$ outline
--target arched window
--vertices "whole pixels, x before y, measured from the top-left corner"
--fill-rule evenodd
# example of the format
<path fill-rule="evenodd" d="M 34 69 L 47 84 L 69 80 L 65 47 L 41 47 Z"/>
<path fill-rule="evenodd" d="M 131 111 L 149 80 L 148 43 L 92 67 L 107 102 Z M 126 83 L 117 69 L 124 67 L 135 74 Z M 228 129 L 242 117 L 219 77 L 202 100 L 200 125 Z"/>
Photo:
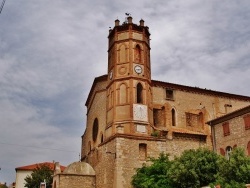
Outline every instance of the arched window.
<path fill-rule="evenodd" d="M 119 50 L 119 63 L 123 63 L 126 62 L 126 46 L 124 45 L 122 45 Z"/>
<path fill-rule="evenodd" d="M 176 126 L 176 120 L 175 109 L 173 109 L 171 110 L 172 120 L 172 126 Z"/>
<path fill-rule="evenodd" d="M 102 133 L 101 135 L 101 142 L 102 144 L 104 140 L 103 135 Z"/>
<path fill-rule="evenodd" d="M 137 93 L 136 100 L 137 98 L 136 102 L 139 103 L 143 103 L 143 88 L 141 83 L 138 83 L 136 89 L 137 91 Z"/>
<path fill-rule="evenodd" d="M 120 97 L 119 100 L 120 104 L 123 104 L 127 103 L 127 86 L 125 84 L 121 84 L 120 87 L 120 92 L 119 90 L 120 94 L 119 92 Z"/>
<path fill-rule="evenodd" d="M 98 125 L 98 120 L 96 117 L 93 124 L 92 134 L 92 138 L 94 142 L 96 141 L 98 133 L 99 126 Z"/>
<path fill-rule="evenodd" d="M 230 153 L 232 152 L 232 147 L 231 146 L 227 146 L 226 149 L 226 157 L 229 161 L 230 157 Z"/>
<path fill-rule="evenodd" d="M 141 61 L 141 49 L 139 45 L 136 45 L 135 49 L 134 50 L 134 59 L 136 63 L 140 63 Z"/>

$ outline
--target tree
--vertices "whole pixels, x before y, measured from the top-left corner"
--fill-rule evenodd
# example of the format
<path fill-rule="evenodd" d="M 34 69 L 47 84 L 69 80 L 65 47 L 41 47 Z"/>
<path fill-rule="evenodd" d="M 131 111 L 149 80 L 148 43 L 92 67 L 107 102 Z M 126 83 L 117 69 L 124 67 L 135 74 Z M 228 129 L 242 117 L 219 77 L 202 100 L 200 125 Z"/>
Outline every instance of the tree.
<path fill-rule="evenodd" d="M 9 188 L 6 186 L 6 182 L 5 184 L 1 184 L 0 187 L 1 188 Z"/>
<path fill-rule="evenodd" d="M 167 154 L 161 154 L 158 159 L 151 159 L 152 164 L 149 166 L 145 165 L 141 168 L 137 169 L 137 173 L 132 177 L 132 185 L 136 188 L 199 188 L 203 186 L 209 185 L 212 187 L 219 184 L 223 188 L 245 188 L 245 184 L 250 182 L 250 158 L 245 155 L 244 149 L 238 148 L 234 149 L 230 156 L 229 160 L 207 149 L 203 148 L 200 148 L 196 150 L 188 150 L 184 151 L 180 157 L 176 157 L 173 161 L 169 161 Z"/>
<path fill-rule="evenodd" d="M 52 186 L 53 176 L 52 178 L 53 172 L 49 166 L 43 164 L 36 167 L 32 173 L 30 177 L 29 174 L 25 179 L 25 187 L 30 188 L 38 188 L 40 187 L 40 183 L 46 181 L 46 188 L 51 188 Z"/>
<path fill-rule="evenodd" d="M 132 185 L 136 188 L 171 188 L 171 187 L 168 181 L 169 179 L 167 176 L 167 172 L 169 168 L 171 165 L 171 163 L 169 159 L 167 154 L 161 153 L 159 157 L 157 159 L 153 158 L 152 158 L 149 160 L 153 163 L 149 166 L 148 166 L 144 164 L 142 168 L 137 169 L 137 173 L 132 177 Z"/>
<path fill-rule="evenodd" d="M 209 185 L 209 183 L 217 181 L 216 180 L 216 175 L 218 171 L 219 167 L 218 159 L 221 157 L 215 153 L 214 152 L 204 148 L 200 148 L 196 150 L 193 149 L 184 151 L 182 155 L 178 158 L 175 158 L 168 172 L 170 178 L 172 182 L 172 187 L 186 188 L 190 187 L 195 188 L 199 188 L 203 186 Z"/>
<path fill-rule="evenodd" d="M 232 153 L 230 153 L 229 159 L 228 161 L 224 158 L 219 161 L 220 164 L 219 169 L 217 176 L 217 184 L 219 184 L 226 188 L 245 188 L 245 184 L 250 182 L 250 158 L 245 155 L 244 149 L 240 148 L 237 148 L 233 149 Z"/>

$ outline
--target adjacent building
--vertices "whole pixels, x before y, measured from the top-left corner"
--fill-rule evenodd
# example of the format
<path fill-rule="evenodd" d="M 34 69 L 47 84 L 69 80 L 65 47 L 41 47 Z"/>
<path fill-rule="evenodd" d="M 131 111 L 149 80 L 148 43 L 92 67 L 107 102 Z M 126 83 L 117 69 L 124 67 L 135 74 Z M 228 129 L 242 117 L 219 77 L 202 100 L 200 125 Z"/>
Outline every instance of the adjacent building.
<path fill-rule="evenodd" d="M 25 185 L 25 179 L 26 177 L 31 175 L 34 170 L 38 167 L 44 165 L 49 166 L 51 170 L 54 170 L 55 166 L 55 163 L 53 162 L 44 162 L 42 163 L 30 164 L 30 165 L 18 167 L 14 170 L 16 170 L 16 177 L 15 188 L 26 188 L 24 187 Z M 62 171 L 66 168 L 64 166 L 60 166 L 60 170 Z"/>
<path fill-rule="evenodd" d="M 242 108 L 230 113 L 207 122 L 207 124 L 211 126 L 213 142 L 213 150 L 219 154 L 220 154 L 229 158 L 230 152 L 231 152 L 233 148 L 238 147 L 244 148 L 245 150 L 246 155 L 250 156 L 250 106 L 249 106 Z"/>

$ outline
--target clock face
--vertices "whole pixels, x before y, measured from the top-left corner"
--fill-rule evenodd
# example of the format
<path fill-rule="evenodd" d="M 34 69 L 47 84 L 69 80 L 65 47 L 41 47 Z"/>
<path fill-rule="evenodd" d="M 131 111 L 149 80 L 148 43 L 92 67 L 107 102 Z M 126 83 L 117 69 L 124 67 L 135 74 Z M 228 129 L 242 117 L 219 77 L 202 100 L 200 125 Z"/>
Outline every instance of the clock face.
<path fill-rule="evenodd" d="M 142 67 L 138 65 L 137 64 L 134 68 L 135 72 L 139 74 L 143 73 L 142 72 Z"/>
<path fill-rule="evenodd" d="M 134 120 L 148 121 L 147 120 L 147 106 L 138 104 L 134 104 L 133 109 L 134 116 Z"/>

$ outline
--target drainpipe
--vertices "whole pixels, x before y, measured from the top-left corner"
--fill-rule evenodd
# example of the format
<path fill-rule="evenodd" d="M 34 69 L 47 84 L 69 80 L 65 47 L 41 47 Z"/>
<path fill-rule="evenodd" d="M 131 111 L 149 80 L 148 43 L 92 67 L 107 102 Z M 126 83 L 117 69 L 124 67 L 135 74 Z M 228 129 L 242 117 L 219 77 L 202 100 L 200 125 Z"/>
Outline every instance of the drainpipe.
<path fill-rule="evenodd" d="M 216 142 L 215 133 L 215 129 L 211 122 L 209 124 L 211 128 L 211 132 L 213 145 L 213 150 L 216 154 Z"/>

